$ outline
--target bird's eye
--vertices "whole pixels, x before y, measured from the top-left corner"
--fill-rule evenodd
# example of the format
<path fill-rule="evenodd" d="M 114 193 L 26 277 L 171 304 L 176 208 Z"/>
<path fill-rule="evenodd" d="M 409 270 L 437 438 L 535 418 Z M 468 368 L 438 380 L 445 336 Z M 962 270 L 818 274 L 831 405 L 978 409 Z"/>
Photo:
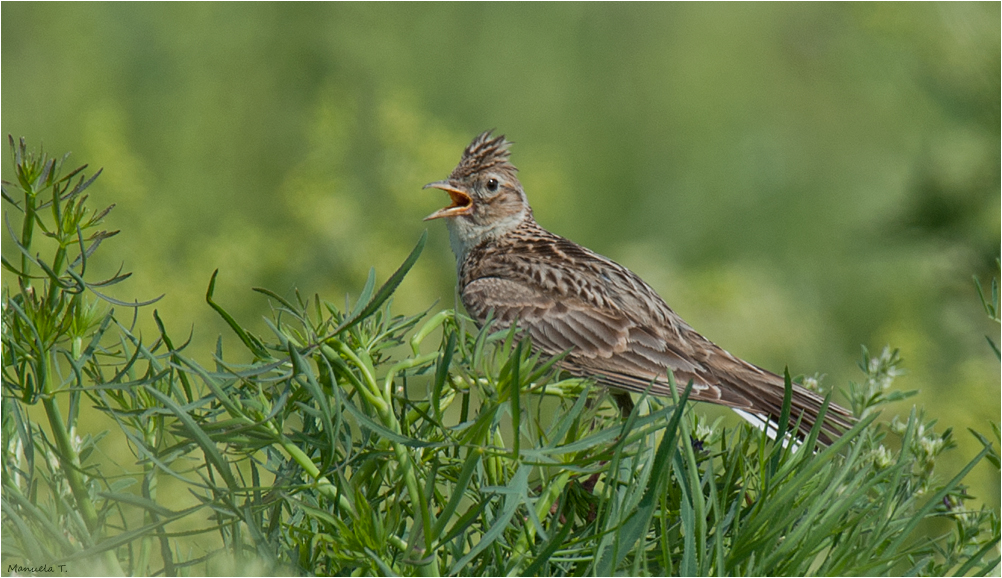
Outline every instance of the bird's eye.
<path fill-rule="evenodd" d="M 487 181 L 486 187 L 489 191 L 494 192 L 498 190 L 499 184 L 497 179 L 492 178 Z"/>

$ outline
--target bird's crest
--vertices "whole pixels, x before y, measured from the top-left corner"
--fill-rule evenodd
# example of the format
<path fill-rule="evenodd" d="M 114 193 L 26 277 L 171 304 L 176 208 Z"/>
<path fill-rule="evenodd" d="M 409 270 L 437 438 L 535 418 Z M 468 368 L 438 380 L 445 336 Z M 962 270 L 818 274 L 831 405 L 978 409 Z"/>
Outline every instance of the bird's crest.
<path fill-rule="evenodd" d="M 465 149 L 461 160 L 449 177 L 453 179 L 461 179 L 470 175 L 492 168 L 496 170 L 506 170 L 513 173 L 518 170 L 508 160 L 510 156 L 509 148 L 512 143 L 506 140 L 503 135 L 491 138 L 492 130 L 488 130 L 476 137 Z"/>

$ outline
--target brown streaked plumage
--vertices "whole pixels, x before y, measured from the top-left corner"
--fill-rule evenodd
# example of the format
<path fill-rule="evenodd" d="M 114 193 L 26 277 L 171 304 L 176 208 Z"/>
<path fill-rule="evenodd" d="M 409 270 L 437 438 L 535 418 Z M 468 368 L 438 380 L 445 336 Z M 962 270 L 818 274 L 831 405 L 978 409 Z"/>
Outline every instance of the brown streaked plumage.
<path fill-rule="evenodd" d="M 692 399 L 724 405 L 775 421 L 780 416 L 784 394 L 784 380 L 780 376 L 735 357 L 699 334 L 674 313 L 653 289 L 627 268 L 538 226 L 510 159 L 509 141 L 488 131 L 478 136 L 465 150 L 460 162 L 447 179 L 425 185 L 447 191 L 453 203 L 426 218 L 446 218 L 456 259 L 461 300 L 472 318 L 483 324 L 492 309 L 501 329 L 516 324 L 531 337 L 533 347 L 550 356 L 569 351 L 561 362 L 562 368 L 575 375 L 595 378 L 599 383 L 626 391 L 670 395 L 665 370 L 672 369 L 680 386 L 693 381 Z M 800 434 L 805 435 L 816 423 L 823 398 L 794 384 L 790 425 L 800 420 Z M 850 412 L 832 403 L 828 409 L 820 438 L 827 443 L 854 422 Z"/>

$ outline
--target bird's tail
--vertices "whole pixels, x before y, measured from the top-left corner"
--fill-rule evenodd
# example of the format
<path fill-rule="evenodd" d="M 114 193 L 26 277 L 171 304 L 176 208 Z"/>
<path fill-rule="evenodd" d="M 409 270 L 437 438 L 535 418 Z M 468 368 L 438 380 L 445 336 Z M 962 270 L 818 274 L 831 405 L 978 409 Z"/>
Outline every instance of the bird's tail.
<path fill-rule="evenodd" d="M 837 404 L 829 402 L 825 408 L 825 398 L 797 384 L 792 384 L 790 411 L 786 431 L 795 438 L 802 440 L 807 438 L 820 420 L 818 440 L 825 445 L 829 445 L 856 422 L 852 413 Z M 769 395 L 761 396 L 756 399 L 755 407 L 751 409 L 733 408 L 743 419 L 764 430 L 770 438 L 775 439 L 779 432 L 779 421 L 782 417 L 783 399 L 782 394 L 783 390 L 771 390 Z"/>

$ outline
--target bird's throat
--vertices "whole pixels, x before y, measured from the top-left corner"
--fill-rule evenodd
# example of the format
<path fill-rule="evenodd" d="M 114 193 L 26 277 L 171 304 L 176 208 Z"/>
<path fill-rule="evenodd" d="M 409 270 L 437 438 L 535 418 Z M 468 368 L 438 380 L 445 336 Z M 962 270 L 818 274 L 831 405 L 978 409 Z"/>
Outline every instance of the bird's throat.
<path fill-rule="evenodd" d="M 473 218 L 460 216 L 460 217 L 446 219 L 450 237 L 450 245 L 457 259 L 457 268 L 465 259 L 470 250 L 484 243 L 493 241 L 504 236 L 517 228 L 528 219 L 532 219 L 531 212 L 527 210 L 523 210 L 499 219 L 495 219 L 488 223 L 479 223 Z"/>

